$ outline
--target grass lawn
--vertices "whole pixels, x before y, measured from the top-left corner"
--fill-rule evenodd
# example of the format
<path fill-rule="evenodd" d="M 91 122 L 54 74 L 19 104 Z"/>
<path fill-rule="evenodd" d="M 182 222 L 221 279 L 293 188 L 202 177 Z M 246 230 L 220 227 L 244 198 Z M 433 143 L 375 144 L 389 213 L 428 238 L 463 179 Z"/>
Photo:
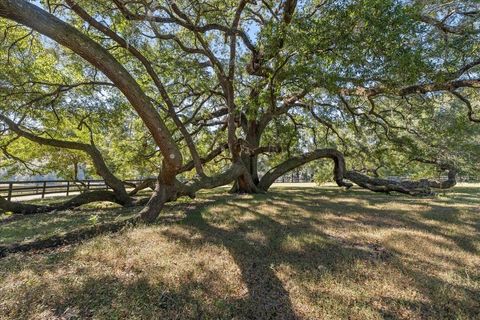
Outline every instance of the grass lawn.
<path fill-rule="evenodd" d="M 119 233 L 99 236 L 82 243 L 36 253 L 11 254 L 0 260 L 0 319 L 324 319 L 480 319 L 480 185 L 462 185 L 436 198 L 413 198 L 399 195 L 391 196 L 356 189 L 345 192 L 336 187 L 290 187 L 274 187 L 268 195 L 227 195 L 223 189 L 200 193 L 197 199 L 168 205 L 157 224 L 125 229 Z M 88 225 L 131 217 L 136 209 L 121 209 L 109 206 L 93 206 L 80 210 L 40 215 L 2 223 L 0 217 L 0 245 L 44 237 Z"/>

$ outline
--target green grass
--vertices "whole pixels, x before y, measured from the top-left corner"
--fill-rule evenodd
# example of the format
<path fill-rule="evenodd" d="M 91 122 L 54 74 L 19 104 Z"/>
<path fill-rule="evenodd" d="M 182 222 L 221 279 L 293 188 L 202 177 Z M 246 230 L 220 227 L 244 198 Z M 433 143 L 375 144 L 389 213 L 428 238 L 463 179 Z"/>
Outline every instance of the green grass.
<path fill-rule="evenodd" d="M 306 188 L 293 187 L 275 188 L 267 195 L 229 195 L 217 190 L 201 193 L 197 199 L 169 205 L 156 225 L 128 228 L 119 233 L 100 236 L 82 243 L 40 253 L 14 254 L 0 260 L 0 319 L 85 319 L 294 319 L 477 319 L 480 315 L 480 185 L 463 185 L 435 198 L 416 198 L 375 194 L 357 189 L 346 192 L 334 187 Z M 0 225 L 0 244 L 43 236 L 92 224 L 92 214 L 97 215 L 97 223 L 132 216 L 131 209 L 105 208 L 92 208 L 77 211 L 27 218 Z"/>
<path fill-rule="evenodd" d="M 115 204 L 104 202 L 99 203 L 92 203 L 75 209 L 42 214 L 37 214 L 29 216 L 23 216 L 18 219 L 12 219 L 12 214 L 0 214 L 0 245 L 6 245 L 28 241 L 33 241 L 68 232 L 106 222 L 113 222 L 127 219 L 132 217 L 140 210 L 137 208 L 123 208 Z M 45 205 L 52 205 L 63 202 L 73 197 L 59 197 L 42 199 L 26 201 L 26 203 Z M 4 223 L 10 219 L 15 220 L 10 222 Z M 145 196 L 145 192 L 139 194 Z"/>
<path fill-rule="evenodd" d="M 130 218 L 138 211 L 138 208 L 121 208 L 104 204 L 79 209 L 28 216 L 6 223 L 0 224 L 0 245 L 7 245 L 20 242 L 37 240 L 51 236 L 68 232 L 87 226 L 91 226 L 100 223 L 117 221 Z"/>

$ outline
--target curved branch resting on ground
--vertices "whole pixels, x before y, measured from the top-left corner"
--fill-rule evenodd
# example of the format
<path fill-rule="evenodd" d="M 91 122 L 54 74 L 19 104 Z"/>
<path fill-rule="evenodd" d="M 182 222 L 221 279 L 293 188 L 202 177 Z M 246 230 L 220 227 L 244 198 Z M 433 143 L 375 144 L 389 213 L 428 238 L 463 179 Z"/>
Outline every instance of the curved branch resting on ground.
<path fill-rule="evenodd" d="M 52 205 L 41 205 L 27 204 L 18 202 L 10 201 L 0 196 L 0 211 L 9 212 L 16 214 L 22 214 L 26 215 L 50 212 L 57 210 L 64 210 L 74 208 L 86 204 L 94 202 L 104 201 L 116 203 L 122 205 L 122 204 L 117 198 L 114 192 L 103 190 L 98 190 L 80 194 L 63 203 Z"/>
<path fill-rule="evenodd" d="M 422 179 L 417 181 L 413 180 L 399 181 L 378 178 L 369 176 L 356 171 L 347 171 L 345 168 L 345 160 L 342 153 L 334 149 L 319 149 L 300 156 L 294 157 L 287 160 L 272 169 L 263 176 L 259 183 L 259 188 L 265 191 L 267 191 L 274 181 L 286 173 L 300 166 L 317 159 L 325 158 L 329 158 L 333 160 L 335 164 L 334 171 L 334 179 L 339 186 L 350 188 L 352 184 L 344 180 L 346 179 L 363 188 L 376 192 L 382 192 L 386 193 L 393 192 L 397 192 L 412 195 L 434 195 L 433 189 L 445 189 L 453 187 L 456 183 L 456 178 L 457 170 L 453 165 L 447 164 L 440 164 L 436 162 L 427 162 L 436 165 L 442 170 L 448 171 L 448 179 L 444 181 Z"/>

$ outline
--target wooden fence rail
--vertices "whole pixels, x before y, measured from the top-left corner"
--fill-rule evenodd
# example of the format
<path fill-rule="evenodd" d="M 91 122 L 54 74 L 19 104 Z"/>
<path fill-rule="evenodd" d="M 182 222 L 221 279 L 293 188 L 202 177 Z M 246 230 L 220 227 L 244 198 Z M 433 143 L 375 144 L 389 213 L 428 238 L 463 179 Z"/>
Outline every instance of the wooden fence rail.
<path fill-rule="evenodd" d="M 40 181 L 8 181 L 0 182 L 0 196 L 1 196 L 10 200 L 15 197 L 37 196 L 39 195 L 44 199 L 46 195 L 61 194 L 66 194 L 67 196 L 74 192 L 83 192 L 89 190 L 108 190 L 109 186 L 102 180 L 44 180 Z M 143 181 L 139 179 L 135 179 L 131 180 L 125 180 L 126 183 L 137 183 Z"/>

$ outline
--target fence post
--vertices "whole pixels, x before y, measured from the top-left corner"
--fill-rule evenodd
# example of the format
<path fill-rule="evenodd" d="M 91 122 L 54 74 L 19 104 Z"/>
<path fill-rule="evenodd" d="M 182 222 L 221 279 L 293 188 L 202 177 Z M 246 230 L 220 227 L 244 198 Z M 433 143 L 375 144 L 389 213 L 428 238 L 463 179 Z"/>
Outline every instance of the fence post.
<path fill-rule="evenodd" d="M 90 180 L 88 180 L 87 183 L 87 190 L 90 190 Z"/>
<path fill-rule="evenodd" d="M 42 193 L 41 198 L 43 199 L 45 197 L 46 185 L 46 181 L 43 182 Z"/>
<path fill-rule="evenodd" d="M 9 183 L 8 195 L 7 197 L 8 201 L 10 201 L 12 196 L 13 183 Z"/>
<path fill-rule="evenodd" d="M 70 181 L 67 181 L 67 186 L 66 195 L 69 196 L 70 186 Z"/>

